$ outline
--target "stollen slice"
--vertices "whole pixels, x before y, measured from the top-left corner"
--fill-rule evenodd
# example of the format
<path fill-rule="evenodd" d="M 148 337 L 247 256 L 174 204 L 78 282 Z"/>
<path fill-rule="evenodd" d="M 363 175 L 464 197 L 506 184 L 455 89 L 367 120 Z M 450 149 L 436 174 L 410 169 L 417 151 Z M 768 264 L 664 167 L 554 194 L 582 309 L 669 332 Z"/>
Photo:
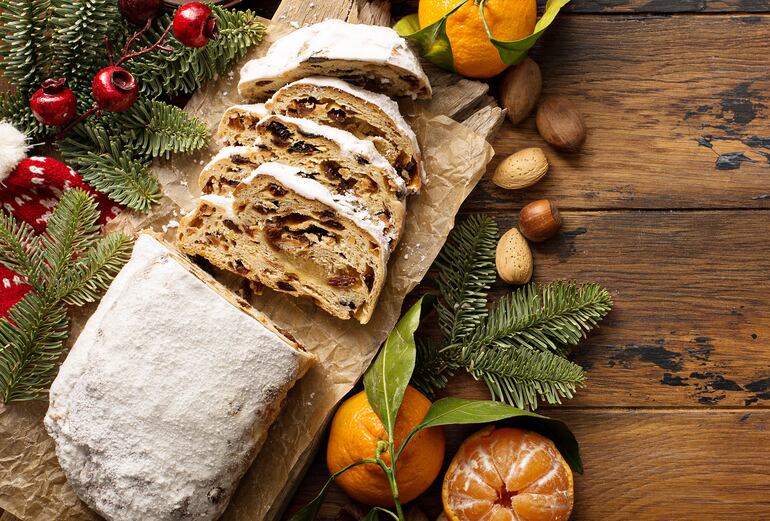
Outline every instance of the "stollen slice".
<path fill-rule="evenodd" d="M 405 39 L 401 37 L 391 28 L 359 24 L 352 24 L 339 20 L 331 19 L 298 29 L 274 42 L 265 56 L 248 62 L 241 68 L 238 88 L 241 96 L 247 100 L 263 101 L 284 85 L 304 77 L 315 76 L 327 76 L 336 77 L 376 92 L 382 92 L 392 97 L 407 96 L 415 99 L 431 98 L 431 86 L 416 56 L 409 47 Z"/>
<path fill-rule="evenodd" d="M 222 514 L 240 479 L 260 449 L 288 391 L 317 359 L 271 323 L 269 319 L 235 296 L 186 259 L 150 235 L 142 234 L 137 240 L 130 260 L 116 277 L 71 350 L 51 388 L 45 427 L 55 442 L 58 459 L 69 483 L 81 499 L 106 519 L 125 521 L 215 520 Z"/>
<path fill-rule="evenodd" d="M 180 220 L 177 245 L 188 255 L 203 257 L 212 264 L 279 291 L 293 295 L 311 298 L 320 308 L 341 319 L 353 318 L 366 324 L 371 317 L 385 279 L 391 240 L 382 221 L 368 212 L 357 198 L 333 193 L 323 184 L 306 176 L 300 167 L 275 162 L 263 164 L 239 184 L 230 196 L 210 194 L 201 197 L 195 210 Z"/>
<path fill-rule="evenodd" d="M 423 171 L 420 150 L 414 133 L 402 116 L 398 104 L 387 96 L 360 88 L 337 78 L 323 77 L 310 77 L 295 81 L 279 89 L 263 106 L 272 113 L 299 118 L 305 118 L 350 132 L 358 138 L 371 140 L 379 151 L 406 181 L 410 194 L 419 191 Z"/>

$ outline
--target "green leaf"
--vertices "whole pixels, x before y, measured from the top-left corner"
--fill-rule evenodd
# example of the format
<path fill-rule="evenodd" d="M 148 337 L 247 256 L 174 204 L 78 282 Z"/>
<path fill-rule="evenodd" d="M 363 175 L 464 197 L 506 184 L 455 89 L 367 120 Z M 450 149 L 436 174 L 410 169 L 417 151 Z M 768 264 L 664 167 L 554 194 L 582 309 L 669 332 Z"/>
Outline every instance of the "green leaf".
<path fill-rule="evenodd" d="M 361 521 L 374 521 L 378 520 L 378 510 L 380 510 L 376 507 L 370 510 L 362 519 L 361 517 Z"/>
<path fill-rule="evenodd" d="M 323 503 L 324 498 L 335 478 L 352 468 L 363 464 L 376 462 L 372 459 L 365 459 L 353 463 L 334 473 L 326 482 L 316 497 L 291 517 L 288 521 L 313 521 L 316 517 Z"/>
<path fill-rule="evenodd" d="M 419 25 L 418 14 L 413 14 L 403 18 L 392 27 L 400 35 L 417 43 L 420 49 L 421 55 L 435 64 L 450 71 L 454 71 L 454 63 L 451 46 L 446 33 L 446 24 L 448 17 L 470 0 L 462 0 L 444 16 L 433 24 L 421 29 Z"/>
<path fill-rule="evenodd" d="M 563 422 L 499 402 L 471 400 L 450 397 L 439 400 L 433 403 L 422 422 L 415 428 L 414 432 L 430 427 L 466 424 L 488 423 L 511 419 L 515 419 L 514 424 L 540 433 L 548 437 L 554 442 L 564 458 L 575 472 L 582 473 L 583 469 L 579 451 L 579 446 L 576 439 L 569 429 Z"/>
<path fill-rule="evenodd" d="M 514 65 L 520 62 L 534 45 L 546 29 L 553 21 L 563 6 L 567 4 L 571 0 L 548 0 L 543 14 L 536 24 L 534 31 L 530 36 L 514 41 L 502 41 L 494 38 L 488 26 L 484 12 L 484 8 L 485 0 L 480 0 L 479 7 L 483 23 L 489 39 L 497 49 L 503 62 L 508 65 Z"/>
<path fill-rule="evenodd" d="M 419 325 L 423 303 L 426 297 L 422 297 L 409 309 L 399 321 L 389 335 L 377 358 L 364 375 L 364 384 L 369 404 L 383 423 L 390 439 L 393 439 L 393 431 L 397 414 L 402 402 L 405 391 L 413 372 L 416 358 L 416 351 L 414 333 Z"/>

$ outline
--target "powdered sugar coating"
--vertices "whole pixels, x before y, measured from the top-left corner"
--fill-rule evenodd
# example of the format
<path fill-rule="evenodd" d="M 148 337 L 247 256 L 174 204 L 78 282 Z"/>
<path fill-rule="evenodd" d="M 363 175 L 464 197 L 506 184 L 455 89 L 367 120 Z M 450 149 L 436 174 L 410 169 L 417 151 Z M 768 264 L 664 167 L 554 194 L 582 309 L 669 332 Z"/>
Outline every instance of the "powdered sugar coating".
<path fill-rule="evenodd" d="M 275 331 L 254 311 L 246 312 L 218 293 L 227 290 L 201 280 L 182 265 L 168 249 L 147 234 L 138 238 L 131 259 L 115 279 L 70 352 L 52 386 L 45 426 L 56 443 L 56 453 L 68 480 L 82 500 L 108 520 L 133 521 L 214 520 L 223 512 L 237 483 L 256 454 L 286 392 L 304 372 L 312 359 Z"/>
<path fill-rule="evenodd" d="M 392 237 L 387 236 L 384 222 L 374 216 L 364 208 L 359 199 L 349 195 L 335 195 L 322 184 L 315 180 L 299 175 L 304 169 L 277 162 L 271 162 L 260 165 L 241 183 L 249 184 L 258 176 L 271 176 L 283 185 L 306 199 L 316 200 L 331 208 L 352 221 L 360 228 L 368 233 L 378 244 L 382 252 L 387 255 Z"/>
<path fill-rule="evenodd" d="M 400 193 L 406 192 L 406 185 L 404 179 L 400 177 L 391 164 L 384 158 L 371 141 L 360 139 L 348 131 L 320 124 L 312 120 L 274 114 L 267 118 L 296 125 L 302 133 L 324 137 L 337 144 L 343 154 L 352 157 L 360 156 L 368 161 L 371 165 L 384 171 L 387 177 L 397 188 Z"/>
<path fill-rule="evenodd" d="M 330 19 L 319 23 L 298 29 L 276 41 L 270 48 L 264 57 L 249 61 L 241 69 L 239 86 L 257 81 L 273 80 L 289 74 L 304 62 L 313 59 L 333 59 L 393 66 L 405 70 L 417 77 L 422 88 L 430 92 L 430 84 L 415 55 L 409 48 L 407 42 L 391 28 L 359 24 L 352 24 L 336 19 Z M 416 95 L 416 91 L 407 94 Z"/>

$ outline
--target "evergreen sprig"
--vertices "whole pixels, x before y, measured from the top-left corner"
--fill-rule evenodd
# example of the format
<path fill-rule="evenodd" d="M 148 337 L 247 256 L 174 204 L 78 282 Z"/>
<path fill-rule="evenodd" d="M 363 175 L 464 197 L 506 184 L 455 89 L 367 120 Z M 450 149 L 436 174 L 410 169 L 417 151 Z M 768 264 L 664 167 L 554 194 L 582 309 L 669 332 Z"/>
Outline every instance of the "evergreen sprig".
<path fill-rule="evenodd" d="M 248 48 L 262 40 L 266 28 L 252 11 L 232 11 L 212 4 L 212 9 L 218 20 L 220 33 L 219 38 L 199 49 L 185 47 L 174 39 L 169 39 L 168 44 L 174 52 L 147 54 L 127 63 L 125 67 L 132 72 L 139 82 L 142 93 L 149 97 L 153 98 L 169 92 L 180 94 L 192 93 L 205 83 L 228 71 L 234 61 L 242 57 Z M 165 28 L 172 21 L 172 15 L 168 14 L 156 19 L 149 31 L 141 38 L 141 45 L 148 45 L 157 40 Z"/>
<path fill-rule="evenodd" d="M 49 0 L 0 0 L 0 55 L 5 78 L 13 84 L 20 93 L 26 95 L 38 88 L 46 76 L 46 71 L 50 65 L 51 47 L 48 35 L 51 4 Z"/>
<path fill-rule="evenodd" d="M 19 222 L 4 212 L 0 216 L 0 264 L 17 272 L 30 287 L 30 291 L 10 310 L 7 317 L 0 318 L 0 398 L 4 403 L 45 398 L 50 384 L 55 376 L 69 330 L 69 320 L 65 304 L 79 305 L 96 300 L 128 259 L 131 243 L 129 236 L 119 232 L 101 238 L 99 233 L 97 204 L 90 195 L 78 188 L 65 192 L 47 223 L 46 231 L 38 237 L 29 225 Z"/>
<path fill-rule="evenodd" d="M 63 157 L 74 166 L 93 187 L 134 210 L 146 212 L 160 197 L 160 188 L 157 180 L 150 172 L 151 159 L 200 150 L 207 145 L 209 131 L 203 122 L 159 98 L 191 93 L 208 81 L 225 72 L 254 44 L 262 39 L 265 28 L 252 11 L 233 11 L 217 6 L 211 6 L 219 22 L 220 37 L 197 49 L 185 47 L 171 35 L 164 41 L 173 52 L 155 52 L 143 55 L 124 64 L 136 76 L 141 88 L 141 97 L 127 112 L 105 113 L 99 118 L 93 116 L 75 128 L 65 139 L 54 144 Z M 36 142 L 53 137 L 59 129 L 42 126 L 33 116 L 29 107 L 30 94 L 39 88 L 44 78 L 66 77 L 82 110 L 92 107 L 91 79 L 98 70 L 108 64 L 107 38 L 116 49 L 121 49 L 136 29 L 122 19 L 115 0 L 0 0 L 0 69 L 15 88 L 15 93 L 0 94 L 0 120 L 8 121 Z M 151 29 L 136 42 L 132 50 L 155 43 L 174 16 L 166 13 L 154 21 Z"/>
<path fill-rule="evenodd" d="M 494 398 L 518 407 L 536 408 L 540 399 L 552 404 L 573 396 L 576 389 L 584 384 L 585 375 L 581 367 L 566 359 L 569 347 L 577 345 L 612 308 L 612 300 L 608 292 L 598 284 L 557 281 L 543 285 L 529 284 L 502 298 L 488 311 L 488 291 L 495 279 L 495 252 L 498 230 L 496 223 L 488 217 L 479 215 L 471 217 L 453 230 L 436 263 L 439 270 L 439 287 L 441 294 L 437 307 L 440 329 L 445 339 L 439 344 L 421 341 L 417 348 L 418 363 L 414 382 L 419 388 L 428 393 L 445 386 L 450 376 L 463 368 L 476 378 L 485 382 Z"/>

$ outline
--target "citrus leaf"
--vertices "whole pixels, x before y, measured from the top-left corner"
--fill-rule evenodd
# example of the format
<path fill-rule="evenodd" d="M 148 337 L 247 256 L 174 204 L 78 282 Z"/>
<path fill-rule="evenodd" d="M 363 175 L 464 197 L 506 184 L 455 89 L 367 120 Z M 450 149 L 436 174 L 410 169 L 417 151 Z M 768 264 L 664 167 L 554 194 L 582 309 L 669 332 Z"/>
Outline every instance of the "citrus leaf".
<path fill-rule="evenodd" d="M 579 451 L 579 446 L 575 437 L 569 429 L 563 422 L 540 415 L 536 413 L 517 408 L 501 402 L 474 400 L 449 397 L 434 402 L 421 423 L 410 434 L 404 444 L 405 445 L 414 433 L 425 428 L 448 425 L 487 423 L 503 420 L 514 420 L 512 424 L 540 433 L 553 441 L 567 462 L 574 471 L 582 474 L 583 469 Z"/>
<path fill-rule="evenodd" d="M 393 439 L 393 431 L 397 413 L 401 405 L 406 388 L 414 369 L 416 357 L 416 348 L 414 334 L 419 324 L 423 303 L 426 297 L 422 297 L 402 317 L 388 336 L 377 358 L 364 375 L 364 384 L 368 400 L 370 405 L 382 422 L 390 439 Z"/>
<path fill-rule="evenodd" d="M 336 472 L 331 476 L 328 479 L 316 497 L 291 517 L 288 521 L 313 521 L 318 514 L 323 503 L 324 498 L 335 478 L 350 469 L 357 466 L 368 463 L 374 463 L 374 459 L 365 459 L 353 463 Z"/>
<path fill-rule="evenodd" d="M 536 24 L 534 31 L 530 36 L 514 41 L 506 41 L 496 40 L 492 35 L 487 23 L 484 13 L 484 8 L 485 0 L 480 0 L 479 7 L 483 23 L 489 39 L 499 52 L 501 60 L 507 65 L 514 65 L 520 62 L 534 45 L 548 26 L 552 23 L 562 7 L 567 4 L 571 0 L 548 0 L 543 14 Z"/>
<path fill-rule="evenodd" d="M 454 61 L 450 43 L 446 34 L 446 22 L 449 17 L 469 0 L 464 0 L 459 3 L 440 19 L 434 23 L 424 28 L 420 28 L 417 13 L 407 16 L 398 21 L 393 28 L 400 35 L 417 43 L 422 56 L 438 66 L 454 72 Z"/>

